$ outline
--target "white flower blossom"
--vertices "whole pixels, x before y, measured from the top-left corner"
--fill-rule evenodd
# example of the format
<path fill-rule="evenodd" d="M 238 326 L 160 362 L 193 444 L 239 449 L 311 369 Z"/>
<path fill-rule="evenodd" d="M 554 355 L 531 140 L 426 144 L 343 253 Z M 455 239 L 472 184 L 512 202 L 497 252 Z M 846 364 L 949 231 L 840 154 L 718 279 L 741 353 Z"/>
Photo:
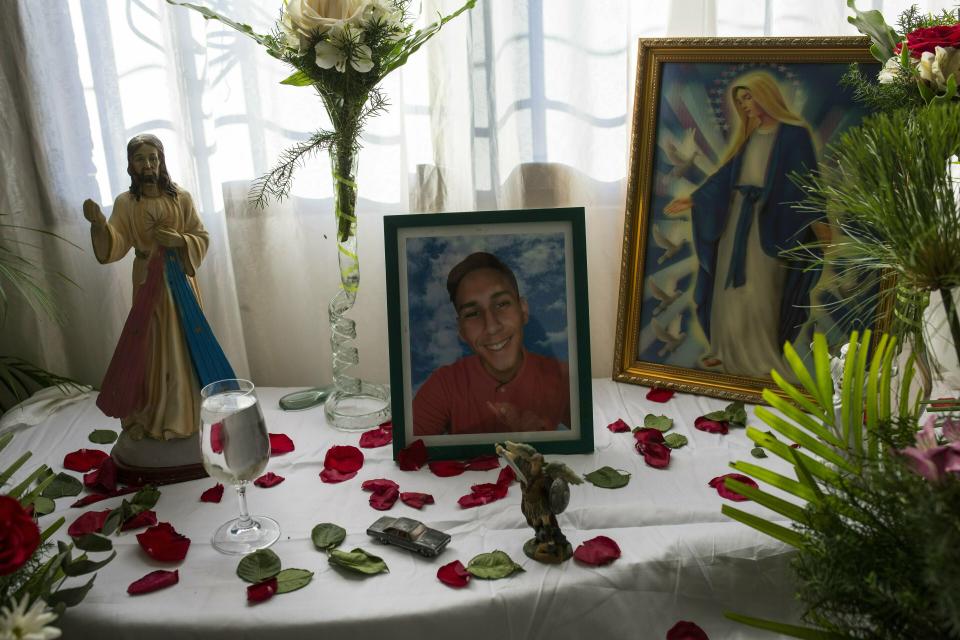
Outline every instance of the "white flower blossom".
<path fill-rule="evenodd" d="M 345 22 L 359 23 L 366 4 L 370 0 L 284 0 L 283 17 L 288 19 L 291 27 L 306 35 L 325 32 L 340 23 Z"/>
<path fill-rule="evenodd" d="M 327 31 L 327 39 L 321 41 L 315 47 L 317 66 L 327 69 L 334 68 L 341 73 L 346 71 L 347 63 L 359 73 L 366 73 L 373 68 L 372 52 L 369 46 L 363 44 L 363 33 L 355 28 L 348 22 L 342 22 Z"/>
<path fill-rule="evenodd" d="M 919 60 L 918 69 L 920 77 L 938 91 L 945 90 L 949 79 L 952 75 L 960 84 L 960 50 L 952 47 L 942 47 L 936 46 L 935 53 L 924 52 Z"/>
<path fill-rule="evenodd" d="M 28 608 L 29 595 L 24 595 L 23 599 L 11 607 L 7 605 L 0 610 L 0 640 L 53 640 L 61 636 L 61 630 L 52 626 L 46 626 L 58 617 L 47 609 L 46 604 L 42 599 L 38 599 Z"/>
<path fill-rule="evenodd" d="M 878 81 L 882 84 L 893 83 L 902 73 L 901 61 L 900 56 L 894 56 L 887 60 L 883 68 L 878 75 Z"/>
<path fill-rule="evenodd" d="M 362 24 L 378 24 L 390 29 L 394 28 L 401 24 L 403 20 L 403 12 L 390 0 L 368 0 L 362 11 L 361 18 Z"/>

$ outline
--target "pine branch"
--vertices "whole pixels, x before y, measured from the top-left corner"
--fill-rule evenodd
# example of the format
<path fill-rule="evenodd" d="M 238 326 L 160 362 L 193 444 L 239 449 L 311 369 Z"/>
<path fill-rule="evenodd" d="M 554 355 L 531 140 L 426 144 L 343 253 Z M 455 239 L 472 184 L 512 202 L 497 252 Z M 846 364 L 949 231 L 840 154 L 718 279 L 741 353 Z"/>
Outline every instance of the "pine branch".
<path fill-rule="evenodd" d="M 271 196 L 281 200 L 288 196 L 293 182 L 293 175 L 296 169 L 304 164 L 307 159 L 319 150 L 328 148 L 336 141 L 337 135 L 334 131 L 321 130 L 314 133 L 307 141 L 301 142 L 285 150 L 280 156 L 279 163 L 273 170 L 257 179 L 251 186 L 249 197 L 251 202 L 260 208 L 265 208 L 268 200 Z"/>

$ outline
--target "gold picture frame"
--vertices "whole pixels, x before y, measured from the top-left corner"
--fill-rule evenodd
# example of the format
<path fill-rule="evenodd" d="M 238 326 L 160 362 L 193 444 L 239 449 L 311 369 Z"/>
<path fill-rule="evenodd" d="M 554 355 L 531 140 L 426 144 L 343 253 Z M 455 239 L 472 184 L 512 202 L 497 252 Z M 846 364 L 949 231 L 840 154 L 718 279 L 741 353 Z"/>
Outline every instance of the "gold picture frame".
<path fill-rule="evenodd" d="M 827 282 L 829 273 L 800 268 L 777 251 L 811 241 L 826 228 L 813 218 L 787 217 L 777 203 L 800 191 L 788 174 L 822 161 L 823 148 L 869 113 L 838 81 L 852 63 L 867 65 L 866 74 L 880 69 L 870 52 L 867 37 L 765 38 L 661 38 L 639 40 L 614 361 L 613 380 L 758 403 L 764 388 L 776 388 L 767 372 L 778 366 L 784 340 L 790 340 L 803 356 L 813 330 L 825 332 L 832 346 L 846 341 L 850 328 L 876 327 L 888 309 L 875 310 L 868 318 L 833 314 L 827 305 L 840 284 Z M 856 290 L 863 283 L 839 283 Z"/>

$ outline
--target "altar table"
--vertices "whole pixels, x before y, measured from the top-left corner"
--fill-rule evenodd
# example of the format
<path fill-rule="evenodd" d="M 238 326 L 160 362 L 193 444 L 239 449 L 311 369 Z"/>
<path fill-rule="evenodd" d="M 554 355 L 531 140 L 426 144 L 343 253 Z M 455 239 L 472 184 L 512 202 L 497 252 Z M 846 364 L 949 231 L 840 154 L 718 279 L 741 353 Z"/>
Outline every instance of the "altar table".
<path fill-rule="evenodd" d="M 316 573 L 308 586 L 257 605 L 246 604 L 246 584 L 235 575 L 239 557 L 221 555 L 209 545 L 214 528 L 238 513 L 234 492 L 228 486 L 220 503 L 199 502 L 200 494 L 215 483 L 210 478 L 162 487 L 155 513 L 193 541 L 184 561 L 174 564 L 154 562 L 137 545 L 135 531 L 113 536 L 117 557 L 101 571 L 82 605 L 68 610 L 61 622 L 65 638 L 170 639 L 356 638 L 489 640 L 636 639 L 662 639 L 678 620 L 695 621 L 712 640 L 777 637 L 726 620 L 724 610 L 796 623 L 799 614 L 789 569 L 790 552 L 786 546 L 720 514 L 724 501 L 707 482 L 730 471 L 729 461 L 749 460 L 783 471 L 787 466 L 774 457 L 756 461 L 742 429 L 734 429 L 726 436 L 694 430 L 694 418 L 727 405 L 725 401 L 679 394 L 663 405 L 645 400 L 646 388 L 594 379 L 595 453 L 563 456 L 563 461 L 582 475 L 606 465 L 633 474 L 627 487 L 611 490 L 587 484 L 572 487 L 569 508 L 558 520 L 573 546 L 602 534 L 619 544 L 623 556 L 607 566 L 591 567 L 572 560 L 557 566 L 542 565 L 525 557 L 521 546 L 532 534 L 520 511 L 521 486 L 514 482 L 505 499 L 467 510 L 456 503 L 476 483 L 495 482 L 498 471 L 468 471 L 454 478 L 437 478 L 427 468 L 405 473 L 393 463 L 390 446 L 362 450 L 366 461 L 356 477 L 341 484 L 324 484 L 319 477 L 325 452 L 333 445 L 358 445 L 359 434 L 341 433 L 326 425 L 322 409 L 283 413 L 276 403 L 290 389 L 258 388 L 269 432 L 290 435 L 297 449 L 271 459 L 267 469 L 287 479 L 273 488 L 248 488 L 250 513 L 269 515 L 281 523 L 281 539 L 272 547 L 286 568 L 303 568 Z M 453 536 L 451 543 L 438 558 L 427 559 L 398 548 L 377 544 L 364 532 L 382 513 L 371 508 L 362 481 L 389 477 L 403 490 L 431 493 L 437 502 L 419 511 L 398 501 L 386 515 L 414 517 Z M 91 395 L 53 414 L 45 423 L 19 430 L 3 454 L 0 466 L 30 449 L 35 456 L 19 476 L 42 461 L 61 472 L 64 454 L 83 447 L 96 448 L 86 437 L 93 429 L 119 429 L 119 422 L 101 415 Z M 611 433 L 605 426 L 621 417 L 631 426 L 640 425 L 647 413 L 665 414 L 675 419 L 673 431 L 687 436 L 690 444 L 673 452 L 668 469 L 646 467 L 630 433 Z M 311 529 L 320 522 L 336 523 L 348 531 L 342 549 L 361 547 L 385 559 L 390 572 L 363 578 L 334 569 L 311 542 Z M 525 569 L 495 582 L 473 578 L 465 589 L 451 589 L 435 577 L 440 565 L 502 549 Z M 180 584 L 151 594 L 128 596 L 128 584 L 158 568 L 179 570 Z M 120 504 L 119 496 L 84 508 L 68 508 L 73 498 L 57 499 L 57 512 L 40 519 L 42 527 L 61 514 L 67 521 L 57 536 L 65 540 L 67 526 L 86 510 L 104 510 Z M 767 517 L 770 513 L 749 501 L 736 506 Z"/>

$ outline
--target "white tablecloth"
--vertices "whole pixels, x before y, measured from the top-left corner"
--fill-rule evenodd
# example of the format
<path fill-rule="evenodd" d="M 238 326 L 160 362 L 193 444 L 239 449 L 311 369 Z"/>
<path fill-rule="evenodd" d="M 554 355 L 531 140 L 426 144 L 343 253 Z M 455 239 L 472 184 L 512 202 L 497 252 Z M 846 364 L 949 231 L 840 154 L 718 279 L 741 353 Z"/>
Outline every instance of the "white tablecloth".
<path fill-rule="evenodd" d="M 237 502 L 228 486 L 221 504 L 199 502 L 201 492 L 215 483 L 207 479 L 163 487 L 156 513 L 193 541 L 185 561 L 173 565 L 154 562 L 139 548 L 133 531 L 113 537 L 118 557 L 100 572 L 84 603 L 66 613 L 62 623 L 66 638 L 170 639 L 363 638 L 551 639 L 610 638 L 660 639 L 677 620 L 693 620 L 714 640 L 774 637 L 725 620 L 724 610 L 796 622 L 798 607 L 792 597 L 788 548 L 720 514 L 723 499 L 707 484 L 713 477 L 730 472 L 729 461 L 750 459 L 750 444 L 741 429 L 722 436 L 694 430 L 695 417 L 724 406 L 725 401 L 679 395 L 663 405 L 645 400 L 646 388 L 594 380 L 595 453 L 563 457 L 574 470 L 584 474 L 605 465 L 632 473 L 629 486 L 611 491 L 586 484 L 572 488 L 571 502 L 559 522 L 573 546 L 600 534 L 617 541 L 624 555 L 607 567 L 588 567 L 573 560 L 558 566 L 542 565 L 525 557 L 521 546 L 532 535 L 520 512 L 520 487 L 515 483 L 504 500 L 464 510 L 456 502 L 473 484 L 495 481 L 498 471 L 470 472 L 451 478 L 437 478 L 427 469 L 402 473 L 392 460 L 390 446 L 363 450 L 366 461 L 356 478 L 340 484 L 324 484 L 318 477 L 326 450 L 334 444 L 358 444 L 358 435 L 339 432 L 325 425 L 322 409 L 287 414 L 276 407 L 286 389 L 258 388 L 270 432 L 288 434 L 297 446 L 295 452 L 272 458 L 267 469 L 287 478 L 277 487 L 247 491 L 251 513 L 273 516 L 282 526 L 281 539 L 273 548 L 286 568 L 302 568 L 316 572 L 308 587 L 251 607 L 246 602 L 246 585 L 235 574 L 238 558 L 217 553 L 208 543 L 213 529 L 236 514 Z M 453 541 L 437 559 L 425 559 L 397 548 L 377 545 L 364 533 L 382 513 L 371 508 L 360 483 L 369 478 L 393 478 L 402 490 L 432 493 L 437 502 L 418 511 L 398 501 L 389 515 L 414 517 L 450 534 Z M 88 396 L 39 425 L 22 429 L 3 453 L 0 467 L 27 450 L 60 472 L 64 454 L 91 445 L 86 436 L 95 428 L 119 429 L 119 422 L 103 416 Z M 690 444 L 674 452 L 668 469 L 646 467 L 630 433 L 613 434 L 604 427 L 619 417 L 636 426 L 650 412 L 674 417 L 674 431 L 688 436 Z M 349 532 L 341 548 L 362 547 L 385 559 L 390 572 L 366 578 L 348 576 L 332 567 L 310 541 L 311 528 L 321 522 L 337 523 Z M 458 559 L 465 565 L 476 554 L 502 549 L 526 570 L 496 582 L 474 579 L 465 589 L 450 589 L 435 578 L 438 567 Z M 170 588 L 138 597 L 127 596 L 127 585 L 156 568 L 179 568 L 180 583 Z M 69 508 L 72 497 L 57 500 L 58 511 L 41 519 L 41 526 L 62 514 L 69 525 L 82 511 L 110 509 L 121 501 L 118 497 L 80 509 Z M 738 507 L 768 516 L 765 510 L 747 501 Z M 777 459 L 759 462 L 782 469 Z"/>

